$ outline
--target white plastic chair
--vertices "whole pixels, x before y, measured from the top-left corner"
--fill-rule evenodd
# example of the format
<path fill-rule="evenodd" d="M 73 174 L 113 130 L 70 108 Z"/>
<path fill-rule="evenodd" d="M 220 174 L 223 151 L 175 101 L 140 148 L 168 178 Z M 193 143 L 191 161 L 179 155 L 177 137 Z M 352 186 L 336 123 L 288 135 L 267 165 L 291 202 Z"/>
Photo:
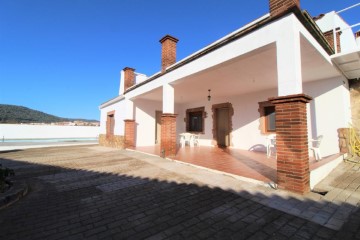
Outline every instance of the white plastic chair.
<path fill-rule="evenodd" d="M 276 147 L 276 134 L 271 134 L 267 136 L 266 139 L 267 156 L 268 158 L 270 157 L 272 153 L 272 149 L 275 149 Z"/>
<path fill-rule="evenodd" d="M 323 137 L 323 135 L 321 135 L 316 138 L 318 139 L 314 139 L 310 140 L 310 150 L 313 150 L 314 155 L 316 160 L 318 160 L 322 159 L 321 153 L 320 150 L 320 145 L 322 141 Z"/>
<path fill-rule="evenodd" d="M 198 134 L 194 134 L 192 138 L 192 141 L 194 145 L 199 146 L 199 140 L 200 136 Z"/>
<path fill-rule="evenodd" d="M 181 146 L 181 147 L 185 147 L 186 145 L 187 144 L 191 146 L 195 145 L 194 144 L 192 140 L 192 138 L 193 138 L 191 133 L 183 133 L 179 135 L 181 136 L 180 142 Z"/>

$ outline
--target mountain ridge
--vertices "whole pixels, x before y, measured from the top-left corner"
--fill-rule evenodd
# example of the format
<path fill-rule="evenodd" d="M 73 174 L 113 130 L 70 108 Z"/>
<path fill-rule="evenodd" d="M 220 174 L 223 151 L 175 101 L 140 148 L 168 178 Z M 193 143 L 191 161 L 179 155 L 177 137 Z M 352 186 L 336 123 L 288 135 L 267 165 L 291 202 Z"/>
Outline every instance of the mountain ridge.
<path fill-rule="evenodd" d="M 68 122 L 78 121 L 89 122 L 100 122 L 97 120 L 82 119 L 70 118 L 66 118 L 60 117 L 39 111 L 37 110 L 22 106 L 6 104 L 0 104 L 0 123 L 45 123 Z"/>

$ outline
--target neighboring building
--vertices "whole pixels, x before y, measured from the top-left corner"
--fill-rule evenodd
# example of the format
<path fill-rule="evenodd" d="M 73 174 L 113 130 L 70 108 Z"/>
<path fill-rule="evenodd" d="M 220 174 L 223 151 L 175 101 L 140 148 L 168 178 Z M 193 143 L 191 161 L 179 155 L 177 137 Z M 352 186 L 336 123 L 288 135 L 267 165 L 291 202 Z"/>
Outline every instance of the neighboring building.
<path fill-rule="evenodd" d="M 360 77 L 359 49 L 353 34 L 340 30 L 349 25 L 332 12 L 317 18 L 318 25 L 306 11 L 301 11 L 299 0 L 270 0 L 270 13 L 252 22 L 176 63 L 176 47 L 177 39 L 168 35 L 161 39 L 162 49 L 162 62 L 161 71 L 149 77 L 135 72 L 133 68 L 125 67 L 121 73 L 119 96 L 101 104 L 100 145 L 128 148 L 132 147 L 160 145 L 166 156 L 175 155 L 179 143 L 178 132 L 196 132 L 201 134 L 200 146 L 223 146 L 244 149 L 264 149 L 267 134 L 277 132 L 277 177 L 279 186 L 292 191 L 303 193 L 309 191 L 309 163 L 308 140 L 323 134 L 324 138 L 321 150 L 324 156 L 339 153 L 337 129 L 347 127 L 351 119 L 348 83 L 347 77 Z M 339 27 L 340 31 L 334 35 L 332 30 Z M 348 57 L 356 59 L 350 59 L 351 64 L 346 62 Z M 335 15 L 336 21 L 329 19 Z M 335 47 L 338 53 L 334 54 Z"/>

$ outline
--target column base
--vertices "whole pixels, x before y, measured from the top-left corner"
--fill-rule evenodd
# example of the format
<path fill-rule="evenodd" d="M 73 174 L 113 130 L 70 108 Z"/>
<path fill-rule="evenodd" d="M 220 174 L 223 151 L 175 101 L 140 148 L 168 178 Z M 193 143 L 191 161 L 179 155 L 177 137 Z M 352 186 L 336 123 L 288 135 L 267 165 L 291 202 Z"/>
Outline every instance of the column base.
<path fill-rule="evenodd" d="M 276 140 L 277 162 L 277 179 L 279 188 L 298 193 L 304 194 L 310 191 L 309 151 L 308 146 L 307 113 L 307 109 L 306 105 L 312 98 L 304 94 L 298 94 L 296 95 L 283 96 L 269 99 L 275 106 L 276 120 Z"/>
<path fill-rule="evenodd" d="M 131 148 L 135 147 L 135 127 L 135 120 L 134 120 L 126 119 L 128 120 L 124 120 L 125 124 L 124 145 L 125 148 Z"/>
<path fill-rule="evenodd" d="M 164 113 L 166 114 L 162 114 L 161 119 L 161 149 L 160 147 L 161 155 L 162 157 L 175 156 L 177 151 L 176 130 L 176 120 L 177 114 L 168 114 Z"/>

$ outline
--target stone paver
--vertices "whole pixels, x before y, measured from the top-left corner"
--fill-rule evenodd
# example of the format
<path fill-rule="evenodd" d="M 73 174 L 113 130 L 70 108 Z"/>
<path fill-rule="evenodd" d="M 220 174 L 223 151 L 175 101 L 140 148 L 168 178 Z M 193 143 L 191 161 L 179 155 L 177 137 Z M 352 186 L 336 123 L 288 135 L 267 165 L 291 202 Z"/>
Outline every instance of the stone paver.
<path fill-rule="evenodd" d="M 340 186 L 337 182 L 339 178 L 335 177 L 333 181 L 322 183 L 331 186 L 330 192 L 340 187 L 349 192 L 345 197 L 338 192 L 330 200 L 318 195 L 299 196 L 270 188 L 240 181 L 236 179 L 163 159 L 134 152 L 117 150 L 95 146 L 65 147 L 37 149 L 0 153 L 0 161 L 5 166 L 16 169 L 16 180 L 29 182 L 30 193 L 14 205 L 0 211 L 0 239 L 332 239 L 360 239 L 360 213 L 357 209 L 359 197 L 356 186 L 360 180 L 356 172 L 350 173 L 348 164 L 343 166 L 350 176 L 341 176 L 347 179 L 347 183 Z M 336 201 L 342 201 L 339 206 Z"/>

